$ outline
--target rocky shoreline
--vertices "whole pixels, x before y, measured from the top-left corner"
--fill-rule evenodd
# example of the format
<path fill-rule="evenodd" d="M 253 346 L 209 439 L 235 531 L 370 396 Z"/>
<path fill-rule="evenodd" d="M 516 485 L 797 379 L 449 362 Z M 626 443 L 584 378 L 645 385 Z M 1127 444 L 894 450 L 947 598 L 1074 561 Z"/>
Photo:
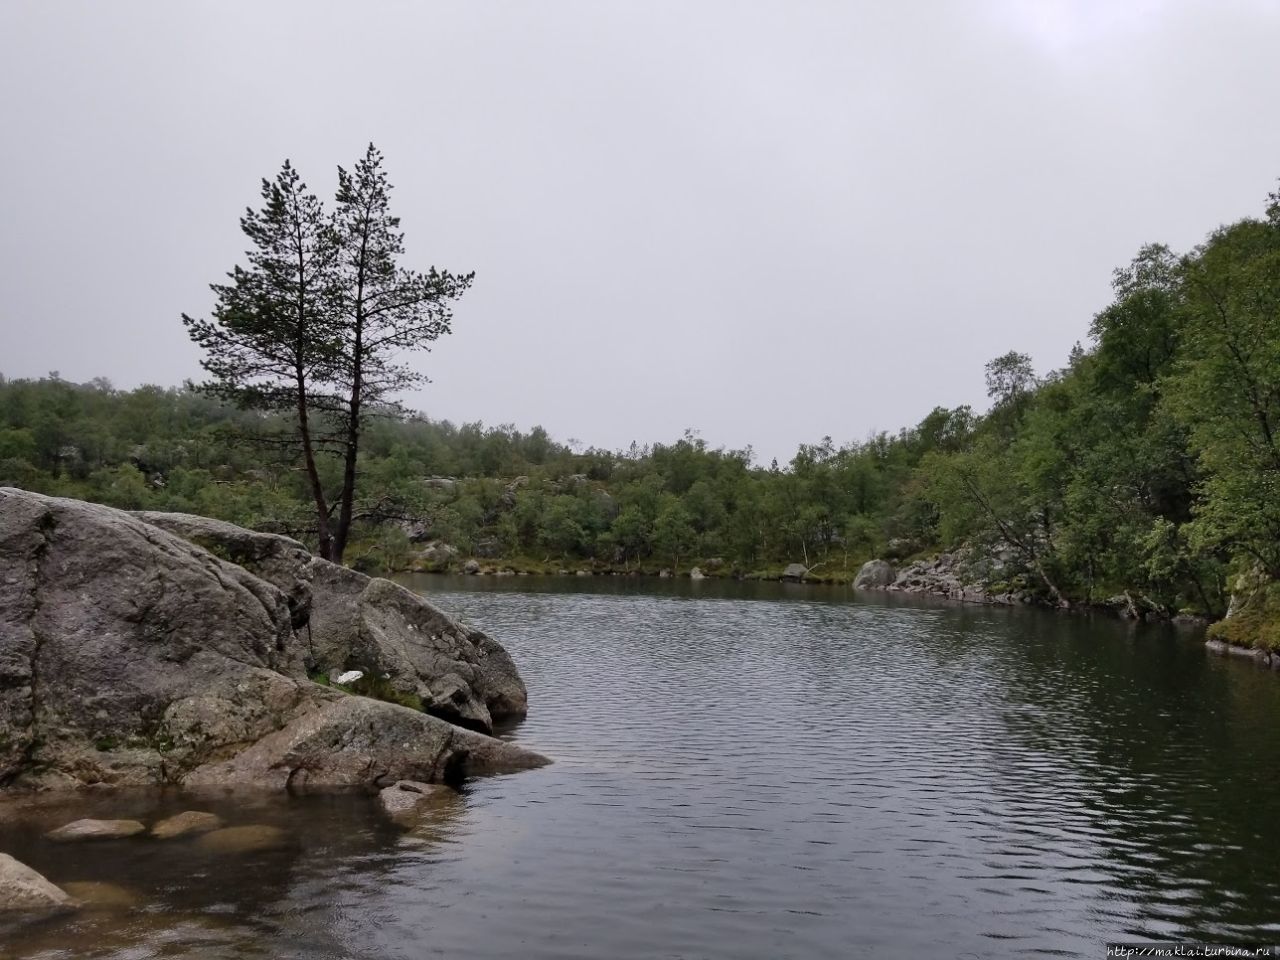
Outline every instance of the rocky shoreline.
<path fill-rule="evenodd" d="M 94 504 L 3 488 L 0 492 L 0 797 L 47 791 L 161 786 L 288 791 L 354 789 L 374 793 L 405 783 L 430 785 L 542 766 L 547 758 L 492 736 L 495 723 L 525 715 L 528 697 L 518 670 L 501 645 L 392 582 L 372 578 L 313 557 L 298 541 L 181 514 L 133 514 Z M 16 865 L 0 863 L 0 908 L 19 906 L 40 887 Z"/>
<path fill-rule="evenodd" d="M 982 556 L 963 549 L 909 562 L 899 568 L 884 559 L 867 560 L 853 578 L 816 574 L 798 562 L 789 565 L 777 575 L 746 575 L 725 571 L 716 563 L 706 570 L 694 566 L 688 575 L 693 580 L 724 578 L 847 585 L 859 590 L 926 596 L 961 603 L 1014 607 L 1019 606 L 1060 609 L 1020 582 L 1007 558 Z M 1207 617 L 1184 614 L 1169 616 L 1141 598 L 1119 595 L 1100 602 L 1073 605 L 1071 612 L 1095 613 L 1136 621 L 1166 622 L 1181 627 L 1203 630 L 1214 622 Z M 1205 645 L 1211 653 L 1248 659 L 1263 667 L 1280 671 L 1280 652 L 1245 646 L 1210 638 Z M 520 576 L 527 575 L 501 560 L 490 559 L 484 563 L 472 558 L 457 570 L 416 570 L 412 572 L 460 572 L 467 575 Z M 641 576 L 641 571 L 559 569 L 551 576 Z M 672 577 L 671 570 L 660 570 L 657 576 Z M 448 559 L 456 559 L 456 550 Z"/>

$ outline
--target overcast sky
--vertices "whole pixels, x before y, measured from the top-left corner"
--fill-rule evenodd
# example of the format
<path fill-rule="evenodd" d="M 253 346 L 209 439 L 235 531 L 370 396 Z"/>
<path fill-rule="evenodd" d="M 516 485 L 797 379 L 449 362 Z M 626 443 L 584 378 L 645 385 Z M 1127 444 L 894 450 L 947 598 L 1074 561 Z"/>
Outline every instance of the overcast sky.
<path fill-rule="evenodd" d="M 237 217 L 287 156 L 322 197 L 372 139 L 385 153 L 412 265 L 476 271 L 475 287 L 458 305 L 454 333 L 416 361 L 434 382 L 406 400 L 435 418 L 544 426 L 556 437 L 609 448 L 675 438 L 692 427 L 713 445 L 753 446 L 763 463 L 828 434 L 839 443 L 915 423 L 935 405 L 984 404 L 983 362 L 1012 348 L 1031 354 L 1041 372 L 1060 366 L 1109 296 L 1110 271 L 1155 239 L 1186 250 L 1218 224 L 1261 212 L 1280 172 L 1280 0 L 1009 0 L 786 2 L 262 2 L 2 2 L 0 6 L 0 374 L 175 385 L 200 371 L 178 314 L 209 311 L 212 283 L 243 256 Z"/>

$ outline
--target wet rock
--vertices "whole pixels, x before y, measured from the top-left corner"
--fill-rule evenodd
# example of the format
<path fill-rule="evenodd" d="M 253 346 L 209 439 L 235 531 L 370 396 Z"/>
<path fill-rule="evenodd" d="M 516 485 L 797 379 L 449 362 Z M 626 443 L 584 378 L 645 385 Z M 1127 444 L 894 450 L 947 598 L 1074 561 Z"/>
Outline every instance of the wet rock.
<path fill-rule="evenodd" d="M 853 587 L 857 589 L 884 589 L 894 582 L 896 575 L 893 566 L 884 560 L 874 559 L 865 563 L 859 570 L 853 582 Z"/>
<path fill-rule="evenodd" d="M 125 819 L 115 820 L 82 819 L 69 823 L 46 834 L 47 839 L 57 842 L 68 842 L 92 840 L 103 840 L 127 838 L 145 832 L 145 826 L 138 821 Z"/>
<path fill-rule="evenodd" d="M 193 771 L 184 782 L 193 787 L 223 785 L 299 791 L 353 787 L 376 788 L 393 781 L 456 782 L 468 776 L 504 773 L 541 766 L 548 762 L 545 757 L 503 741 L 469 731 L 417 711 L 380 701 L 334 693 L 334 699 L 315 708 L 230 759 L 212 763 Z"/>
<path fill-rule="evenodd" d="M 185 811 L 156 823 L 151 830 L 151 835 L 159 839 L 168 839 L 211 831 L 220 828 L 223 824 L 222 819 L 214 814 L 201 811 Z"/>
<path fill-rule="evenodd" d="M 218 829 L 201 835 L 196 841 L 196 847 L 207 852 L 238 854 L 281 848 L 287 845 L 287 835 L 281 828 L 269 825 L 245 825 Z"/>
<path fill-rule="evenodd" d="M 445 785 L 424 783 L 404 780 L 396 783 L 379 791 L 379 801 L 385 813 L 394 820 L 401 823 L 411 823 L 424 809 L 444 803 L 455 801 L 458 796 L 457 791 Z"/>
<path fill-rule="evenodd" d="M 69 894 L 50 882 L 41 874 L 7 854 L 0 853 L 0 912 L 21 911 L 37 912 L 70 910 L 77 905 Z"/>

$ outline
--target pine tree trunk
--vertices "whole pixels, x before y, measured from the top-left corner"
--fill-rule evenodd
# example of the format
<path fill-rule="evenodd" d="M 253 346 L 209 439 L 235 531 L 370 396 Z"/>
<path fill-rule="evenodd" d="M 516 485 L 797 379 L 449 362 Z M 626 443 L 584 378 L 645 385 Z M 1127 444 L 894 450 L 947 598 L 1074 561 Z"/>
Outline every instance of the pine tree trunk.
<path fill-rule="evenodd" d="M 317 511 L 317 535 L 319 543 L 319 553 L 322 559 L 333 560 L 333 540 L 330 528 L 328 507 L 316 464 L 310 430 L 308 405 L 303 372 L 299 369 L 298 376 L 297 410 L 300 436 L 303 449 L 305 468 Z"/>

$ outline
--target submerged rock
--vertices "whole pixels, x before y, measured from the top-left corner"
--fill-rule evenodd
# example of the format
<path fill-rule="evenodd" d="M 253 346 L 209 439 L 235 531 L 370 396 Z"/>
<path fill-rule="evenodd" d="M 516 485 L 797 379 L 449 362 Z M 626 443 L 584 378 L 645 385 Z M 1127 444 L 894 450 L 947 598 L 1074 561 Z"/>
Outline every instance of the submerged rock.
<path fill-rule="evenodd" d="M 201 811 L 185 811 L 156 823 L 150 831 L 152 836 L 159 839 L 169 839 L 217 829 L 223 825 L 222 819 L 215 814 Z"/>
<path fill-rule="evenodd" d="M 281 828 L 269 825 L 243 825 L 218 829 L 204 834 L 197 839 L 196 846 L 200 849 L 208 852 L 227 853 L 248 853 L 262 850 L 277 849 L 287 845 L 288 840 L 287 835 Z"/>
<path fill-rule="evenodd" d="M 138 893 L 128 888 L 108 882 L 89 881 L 64 882 L 63 887 L 66 893 L 85 906 L 91 908 L 110 910 L 128 909 L 139 905 L 143 900 Z"/>
<path fill-rule="evenodd" d="M 412 823 L 423 809 L 456 800 L 459 794 L 449 786 L 403 780 L 381 790 L 379 794 L 379 800 L 383 810 L 392 819 L 400 823 Z"/>
<path fill-rule="evenodd" d="M 127 838 L 145 832 L 146 828 L 140 821 L 126 819 L 114 820 L 82 819 L 67 824 L 46 834 L 47 839 L 57 842 L 65 842 Z"/>
<path fill-rule="evenodd" d="M 77 905 L 70 895 L 49 881 L 41 874 L 7 854 L 0 853 L 0 912 L 21 911 L 56 911 L 72 909 Z"/>

